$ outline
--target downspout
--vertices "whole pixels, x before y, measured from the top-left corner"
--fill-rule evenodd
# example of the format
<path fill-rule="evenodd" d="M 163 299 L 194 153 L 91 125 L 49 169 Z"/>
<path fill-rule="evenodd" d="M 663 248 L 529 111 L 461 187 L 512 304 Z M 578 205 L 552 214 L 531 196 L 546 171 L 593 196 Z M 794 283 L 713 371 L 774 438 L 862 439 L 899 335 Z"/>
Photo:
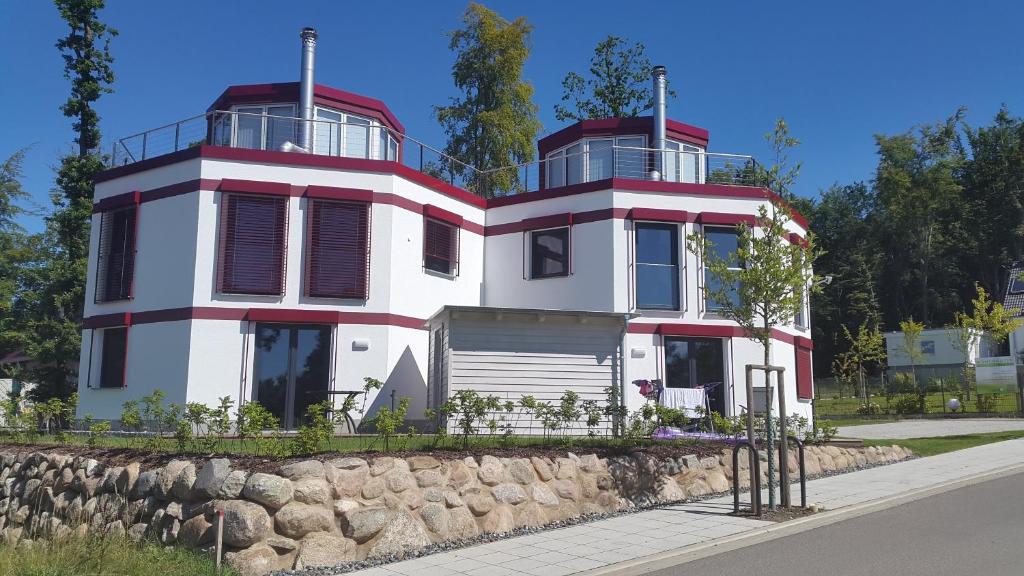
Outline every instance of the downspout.
<path fill-rule="evenodd" d="M 314 28 L 305 27 L 300 34 L 302 42 L 300 89 L 300 116 L 301 120 L 299 140 L 302 148 L 307 151 L 312 150 L 313 138 L 314 94 L 314 68 L 315 50 L 318 34 Z"/>
<path fill-rule="evenodd" d="M 666 67 L 658 65 L 652 69 L 653 89 L 653 132 L 655 153 L 654 160 L 654 170 L 651 175 L 651 180 L 664 180 L 664 158 L 666 143 Z"/>
<path fill-rule="evenodd" d="M 626 403 L 625 400 L 625 362 L 626 358 L 625 351 L 625 340 L 628 329 L 628 323 L 631 315 L 628 313 L 623 315 L 623 324 L 620 336 L 620 352 L 618 394 L 620 407 L 615 420 L 613 423 L 613 436 L 617 437 L 623 435 L 625 419 L 622 415 L 625 414 Z"/>

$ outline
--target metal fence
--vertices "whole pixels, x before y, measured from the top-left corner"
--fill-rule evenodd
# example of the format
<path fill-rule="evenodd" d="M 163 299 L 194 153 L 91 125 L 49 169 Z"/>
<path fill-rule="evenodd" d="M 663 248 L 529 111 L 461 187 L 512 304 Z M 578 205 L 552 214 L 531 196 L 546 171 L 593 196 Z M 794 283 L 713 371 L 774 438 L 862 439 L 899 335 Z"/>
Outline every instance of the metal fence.
<path fill-rule="evenodd" d="M 916 381 L 909 374 L 905 376 L 874 376 L 867 378 L 863 386 L 858 382 L 844 382 L 833 378 L 815 379 L 814 414 L 816 418 L 868 418 L 884 416 L 934 416 L 964 414 L 1019 415 L 1024 411 L 1024 398 L 1020 385 L 1015 389 L 996 388 L 977 385 L 970 373 L 966 379 L 961 375 L 929 378 L 919 373 Z"/>
<path fill-rule="evenodd" d="M 752 156 L 610 145 L 505 167 L 482 169 L 461 161 L 432 146 L 376 123 L 309 120 L 294 117 L 231 111 L 212 111 L 207 113 L 120 139 L 113 144 L 109 158 L 109 167 L 122 166 L 204 144 L 237 148 L 282 151 L 341 157 L 394 161 L 484 197 L 503 196 L 614 178 L 744 186 L 760 186 L 763 172 Z M 298 146 L 303 126 L 312 132 L 310 151 Z"/>

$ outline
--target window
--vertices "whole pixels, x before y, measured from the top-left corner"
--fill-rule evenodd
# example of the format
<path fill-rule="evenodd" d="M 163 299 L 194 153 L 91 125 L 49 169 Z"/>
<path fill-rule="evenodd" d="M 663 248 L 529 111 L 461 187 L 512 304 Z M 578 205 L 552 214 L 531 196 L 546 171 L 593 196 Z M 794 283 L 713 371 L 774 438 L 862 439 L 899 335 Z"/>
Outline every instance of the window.
<path fill-rule="evenodd" d="M 935 340 L 921 340 L 920 343 L 920 350 L 922 354 L 929 355 L 935 355 Z"/>
<path fill-rule="evenodd" d="M 218 288 L 221 293 L 272 295 L 280 295 L 284 293 L 288 197 L 235 194 L 222 194 L 219 248 Z"/>
<path fill-rule="evenodd" d="M 665 388 L 705 388 L 711 410 L 725 415 L 725 366 L 722 339 L 712 338 L 689 338 L 668 337 L 664 338 L 665 365 Z"/>
<path fill-rule="evenodd" d="M 531 258 L 531 278 L 537 279 L 564 276 L 568 276 L 570 271 L 570 231 L 568 227 L 530 232 Z"/>
<path fill-rule="evenodd" d="M 235 133 L 235 147 L 265 150 L 279 150 L 284 143 L 289 141 L 293 143 L 298 143 L 298 123 L 295 119 L 296 114 L 294 105 L 275 105 L 240 107 L 235 110 L 237 117 Z"/>
<path fill-rule="evenodd" d="M 565 152 L 562 150 L 548 155 L 547 168 L 547 188 L 553 188 L 560 187 L 565 185 L 565 165 L 564 158 Z"/>
<path fill-rule="evenodd" d="M 341 113 L 316 107 L 315 113 L 316 121 L 314 127 L 314 134 L 313 153 L 320 155 L 340 156 L 341 126 L 344 117 Z"/>
<path fill-rule="evenodd" d="M 581 150 L 582 148 L 580 144 L 575 144 L 567 148 L 565 152 L 566 160 L 566 185 L 580 184 L 583 180 L 583 156 Z"/>
<path fill-rule="evenodd" d="M 637 223 L 636 228 L 636 307 L 643 309 L 656 309 L 679 310 L 679 275 L 678 226 L 673 224 L 657 224 Z"/>
<path fill-rule="evenodd" d="M 729 270 L 741 270 L 742 267 L 736 256 L 739 238 L 738 232 L 733 228 L 705 227 L 704 236 L 709 245 L 708 249 L 720 259 L 728 263 Z M 713 293 L 724 288 L 734 306 L 739 306 L 739 295 L 736 286 L 724 287 L 723 280 L 714 275 L 709 273 L 705 266 L 705 280 L 707 289 Z M 706 304 L 708 310 L 713 311 L 723 309 L 720 304 L 707 297 Z"/>
<path fill-rule="evenodd" d="M 344 129 L 345 137 L 344 152 L 343 156 L 355 158 L 370 158 L 370 141 L 369 134 L 371 122 L 369 120 L 351 115 L 347 115 Z"/>
<path fill-rule="evenodd" d="M 1011 294 L 1019 294 L 1024 293 L 1024 278 L 1022 278 L 1018 275 L 1011 279 L 1010 286 L 1008 292 Z"/>
<path fill-rule="evenodd" d="M 366 299 L 368 295 L 369 257 L 369 205 L 362 203 L 331 201 L 319 199 L 310 199 L 308 205 L 306 243 L 306 295 L 311 297 L 350 298 Z"/>
<path fill-rule="evenodd" d="M 302 425 L 310 405 L 330 399 L 328 392 L 330 386 L 332 341 L 332 327 L 325 325 L 300 325 L 256 324 L 255 334 L 254 373 L 255 399 L 274 415 L 285 429 L 295 429 Z"/>
<path fill-rule="evenodd" d="M 101 220 L 94 302 L 98 303 L 129 299 L 132 294 L 135 252 L 135 230 L 137 214 L 137 206 L 130 207 L 102 213 Z"/>
<path fill-rule="evenodd" d="M 643 149 L 645 142 L 644 137 L 621 137 L 616 139 L 615 164 L 615 176 L 623 178 L 644 179 L 648 172 L 647 151 Z"/>
<path fill-rule="evenodd" d="M 798 327 L 803 328 L 807 328 L 807 322 L 806 309 L 807 305 L 806 296 L 806 291 L 801 287 L 798 292 L 799 302 L 799 306 L 793 323 Z"/>
<path fill-rule="evenodd" d="M 424 248 L 424 266 L 427 270 L 450 276 L 456 276 L 458 267 L 458 236 L 459 228 L 454 225 L 430 218 L 425 218 Z"/>
<path fill-rule="evenodd" d="M 588 141 L 588 162 L 587 181 L 597 181 L 613 177 L 614 173 L 614 151 L 612 139 L 597 139 Z"/>
<path fill-rule="evenodd" d="M 104 329 L 102 333 L 100 377 L 99 388 L 123 388 L 125 384 L 125 371 L 127 348 L 127 341 L 128 327 L 117 327 Z"/>
<path fill-rule="evenodd" d="M 313 154 L 396 161 L 398 157 L 398 142 L 391 132 L 374 120 L 330 109 L 318 107 L 315 110 L 315 118 L 313 149 Z"/>

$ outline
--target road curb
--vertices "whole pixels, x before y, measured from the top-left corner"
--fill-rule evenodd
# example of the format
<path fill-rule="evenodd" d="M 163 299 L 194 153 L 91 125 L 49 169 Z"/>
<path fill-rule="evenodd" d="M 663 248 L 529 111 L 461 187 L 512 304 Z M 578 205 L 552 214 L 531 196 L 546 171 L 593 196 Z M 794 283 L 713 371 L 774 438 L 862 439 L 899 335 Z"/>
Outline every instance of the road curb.
<path fill-rule="evenodd" d="M 576 576 L 629 576 L 643 574 L 715 555 L 815 529 L 819 527 L 881 511 L 946 492 L 1024 472 L 1024 462 L 996 470 L 988 471 L 879 499 L 835 509 L 794 520 L 782 522 L 713 540 L 581 572 Z"/>

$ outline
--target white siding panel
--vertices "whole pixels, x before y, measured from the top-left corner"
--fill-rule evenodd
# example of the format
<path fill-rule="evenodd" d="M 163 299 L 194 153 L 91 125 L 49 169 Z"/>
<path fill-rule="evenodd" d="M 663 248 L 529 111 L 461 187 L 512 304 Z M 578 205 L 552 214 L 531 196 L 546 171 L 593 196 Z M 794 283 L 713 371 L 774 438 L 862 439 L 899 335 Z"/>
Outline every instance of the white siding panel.
<path fill-rule="evenodd" d="M 619 349 L 622 326 L 606 319 L 583 322 L 573 316 L 539 319 L 458 318 L 450 322 L 449 338 L 450 382 L 448 393 L 453 394 L 460 390 L 471 389 L 483 396 L 498 396 L 503 403 L 510 400 L 516 402 L 528 394 L 540 402 L 548 402 L 557 407 L 563 394 L 568 390 L 576 391 L 580 401 L 593 400 L 603 407 L 607 399 L 607 388 L 618 385 L 620 364 Z M 514 422 L 519 433 L 542 433 L 541 423 L 517 408 L 514 414 L 504 416 Z M 572 424 L 570 433 L 586 434 L 585 421 Z"/>

